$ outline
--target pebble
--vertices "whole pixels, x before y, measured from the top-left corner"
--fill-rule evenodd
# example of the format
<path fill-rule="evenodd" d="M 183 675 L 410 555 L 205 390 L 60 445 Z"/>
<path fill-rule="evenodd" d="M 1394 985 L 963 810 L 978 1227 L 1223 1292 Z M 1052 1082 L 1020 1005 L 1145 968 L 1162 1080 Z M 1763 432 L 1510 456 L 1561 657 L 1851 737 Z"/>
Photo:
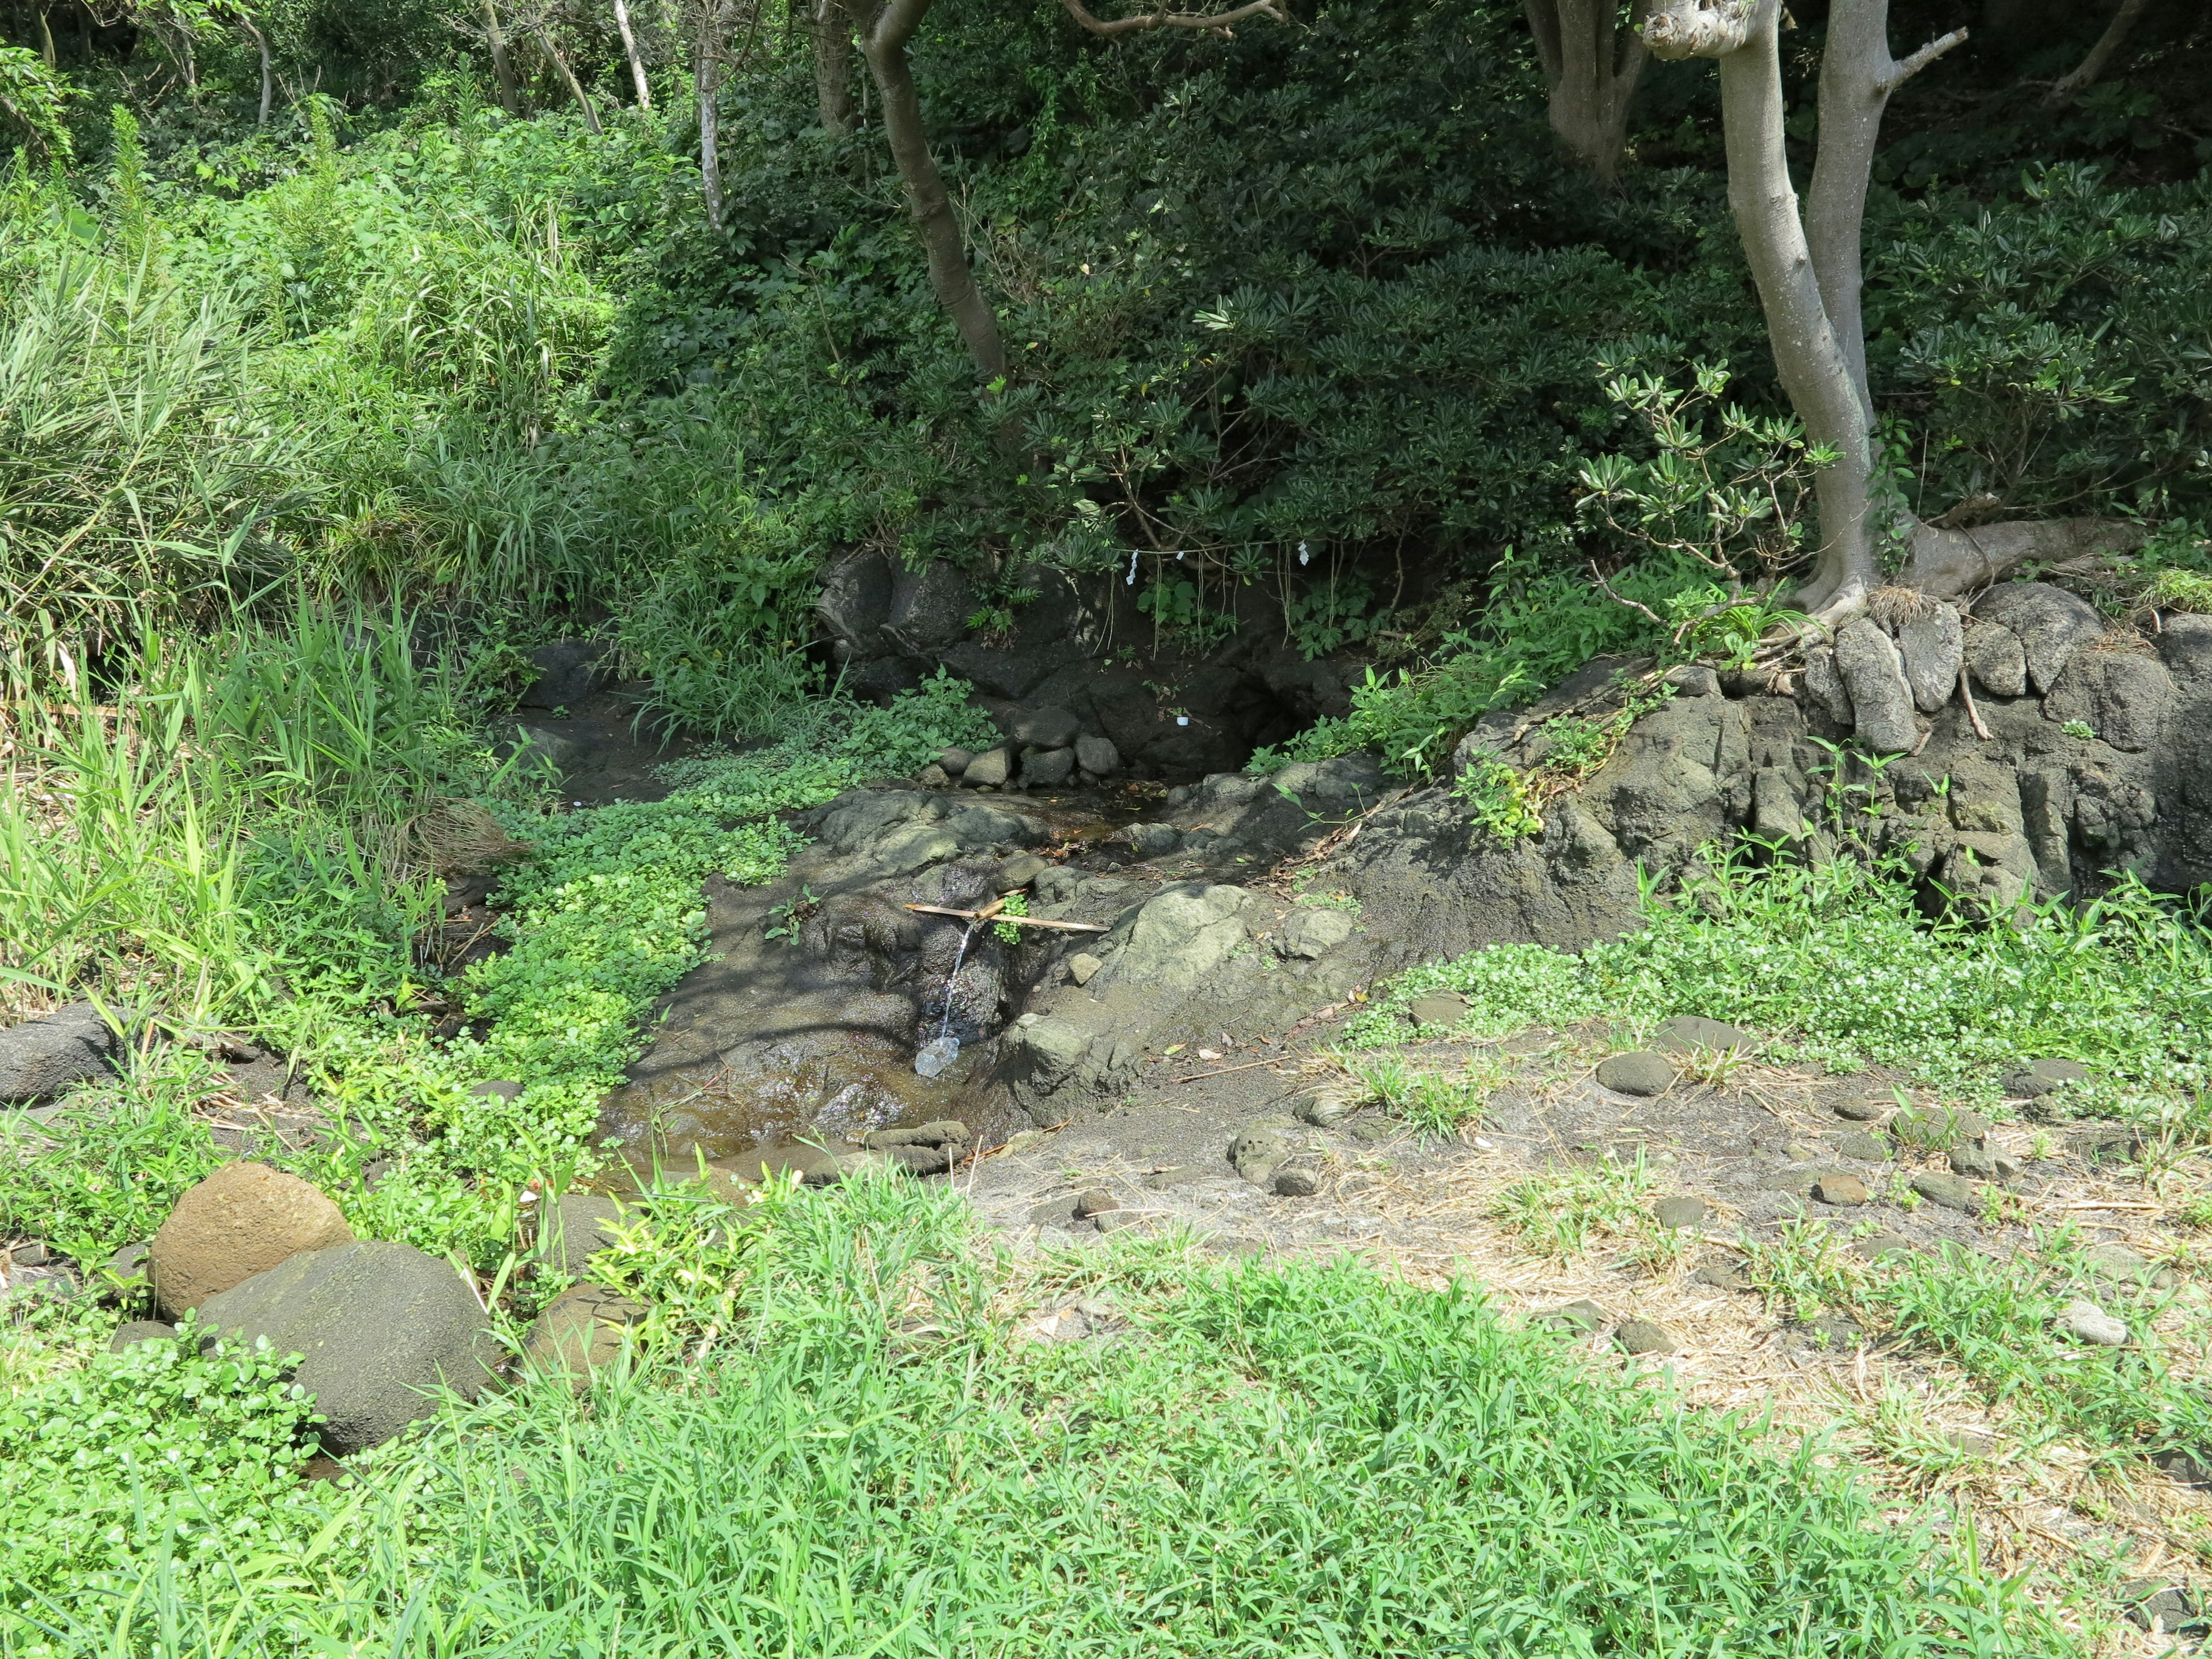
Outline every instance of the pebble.
<path fill-rule="evenodd" d="M 1996 1446 L 1996 1437 L 1985 1430 L 1973 1427 L 1966 1427 L 1944 1431 L 1942 1438 L 1955 1450 L 1969 1455 L 1980 1456 L 1989 1455 Z"/>
<path fill-rule="evenodd" d="M 2190 1632 L 2201 1632 L 2205 1626 L 2186 1588 L 2164 1578 L 2128 1580 L 2119 1587 L 2119 1597 L 2128 1620 L 2138 1627 L 2154 1635 L 2179 1634 Z"/>
<path fill-rule="evenodd" d="M 1089 952 L 1080 952 L 1070 958 L 1066 966 L 1070 980 L 1079 987 L 1086 986 L 1104 965 L 1101 959 Z"/>
<path fill-rule="evenodd" d="M 1921 1173 L 1911 1176 L 1911 1188 L 1925 1200 L 1940 1206 L 1970 1214 L 1978 1213 L 1980 1206 L 1973 1187 L 1968 1181 L 1956 1176 L 1932 1173 Z"/>
<path fill-rule="evenodd" d="M 1643 1097 L 1664 1094 L 1674 1084 L 1674 1073 L 1672 1065 L 1662 1055 L 1648 1051 L 1631 1051 L 1607 1057 L 1595 1067 L 1596 1079 L 1601 1086 L 1615 1092 Z"/>
<path fill-rule="evenodd" d="M 1624 1322 L 1614 1331 L 1613 1340 L 1623 1351 L 1632 1355 L 1659 1353 L 1670 1354 L 1679 1352 L 1679 1343 L 1664 1328 L 1648 1321 L 1631 1320 Z"/>
<path fill-rule="evenodd" d="M 1927 1151 L 1946 1151 L 1961 1145 L 1979 1141 L 1989 1131 L 1990 1125 L 1978 1114 L 1944 1107 L 1904 1108 L 1892 1116 L 1887 1126 L 1890 1133 L 1904 1145 Z"/>
<path fill-rule="evenodd" d="M 1228 1150 L 1228 1159 L 1239 1174 L 1255 1185 L 1267 1186 L 1278 1169 L 1290 1156 L 1289 1147 L 1279 1137 L 1267 1133 L 1249 1129 L 1236 1136 Z"/>
<path fill-rule="evenodd" d="M 1885 1137 L 1863 1132 L 1856 1132 L 1840 1136 L 1835 1145 L 1840 1156 L 1864 1162 L 1887 1162 L 1893 1157 L 1893 1146 Z"/>
<path fill-rule="evenodd" d="M 1857 1176 L 1841 1172 L 1829 1172 L 1821 1176 L 1814 1188 L 1814 1194 L 1821 1203 L 1838 1206 L 1856 1206 L 1867 1203 L 1871 1196 L 1865 1184 Z"/>
<path fill-rule="evenodd" d="M 1797 1328 L 1814 1347 L 1826 1349 L 1850 1348 L 1864 1342 L 1866 1332 L 1854 1321 L 1838 1315 L 1822 1314 L 1806 1321 Z"/>
<path fill-rule="evenodd" d="M 1735 1052 L 1747 1055 L 1759 1046 L 1754 1035 L 1731 1024 L 1698 1016 L 1677 1016 L 1662 1022 L 1654 1037 L 1659 1048 L 1679 1054 L 1698 1049 L 1710 1053 Z"/>
<path fill-rule="evenodd" d="M 159 1340 L 174 1340 L 179 1334 L 175 1326 L 163 1322 L 147 1320 L 134 1320 L 121 1326 L 112 1335 L 109 1346 L 110 1352 L 120 1353 L 129 1347 L 145 1342 Z"/>
<path fill-rule="evenodd" d="M 1118 1201 L 1109 1191 L 1102 1188 L 1095 1188 L 1083 1191 L 1074 1200 L 1073 1211 L 1078 1218 L 1092 1216 L 1120 1208 Z"/>
<path fill-rule="evenodd" d="M 2169 1270 L 2160 1270 L 2154 1263 L 2123 1244 L 2106 1243 L 2090 1247 L 2082 1252 L 2083 1263 L 2097 1276 L 2105 1279 L 2171 1284 L 2175 1277 Z"/>
<path fill-rule="evenodd" d="M 1759 1186 L 1763 1190 L 1784 1193 L 1802 1197 L 1808 1194 L 1820 1178 L 1821 1172 L 1809 1170 L 1783 1169 L 1768 1172 L 1759 1177 Z"/>
<path fill-rule="evenodd" d="M 2116 1347 L 2125 1346 L 2130 1337 L 2125 1324 L 2087 1299 L 2078 1297 L 2069 1302 L 2054 1323 L 2057 1330 L 2081 1341 L 2096 1346 Z"/>
<path fill-rule="evenodd" d="M 1353 1123 L 1351 1133 L 1364 1142 L 1375 1143 L 1390 1139 L 1395 1132 L 1389 1123 L 1378 1120 L 1368 1120 Z"/>
<path fill-rule="evenodd" d="M 2088 1067 L 2078 1061 L 2068 1059 L 2051 1058 L 2032 1060 L 2002 1077 L 2001 1085 L 2007 1095 L 2017 1097 L 2035 1098 L 2068 1086 L 2087 1083 L 2093 1079 Z"/>
<path fill-rule="evenodd" d="M 1105 1233 L 1139 1224 L 1144 1218 L 1142 1213 L 1135 1211 L 1115 1209 L 1099 1212 L 1094 1218 L 1094 1224 L 1099 1232 Z"/>
<path fill-rule="evenodd" d="M 1996 1156 L 1985 1147 L 1975 1145 L 1966 1145 L 1953 1148 L 1948 1154 L 1949 1167 L 1954 1174 L 1972 1179 L 1989 1180 L 1996 1178 L 1998 1173 Z"/>
<path fill-rule="evenodd" d="M 1336 1127 L 1359 1109 L 1359 1103 L 1345 1091 L 1325 1090 L 1307 1094 L 1298 1098 L 1292 1106 L 1293 1115 L 1301 1121 L 1315 1127 L 1326 1128 Z"/>
<path fill-rule="evenodd" d="M 1836 1115 L 1848 1121 L 1866 1122 L 1879 1119 L 1895 1103 L 1883 1097 L 1869 1094 L 1844 1097 L 1832 1103 L 1832 1109 Z"/>
<path fill-rule="evenodd" d="M 1289 1197 L 1304 1197 L 1313 1195 L 1318 1189 L 1318 1183 L 1311 1174 L 1304 1170 L 1290 1170 L 1278 1172 L 1273 1178 L 1273 1191 L 1279 1195 Z"/>
<path fill-rule="evenodd" d="M 1911 1238 L 1893 1231 L 1886 1231 L 1858 1241 L 1850 1247 L 1853 1254 L 1870 1261 L 1881 1261 L 1893 1257 L 1915 1254 L 1917 1248 Z"/>
<path fill-rule="evenodd" d="M 1711 1213 L 1711 1207 L 1703 1200 L 1686 1195 L 1662 1199 L 1655 1207 L 1655 1217 L 1660 1226 L 1672 1230 L 1695 1228 L 1702 1225 Z"/>
<path fill-rule="evenodd" d="M 1191 1165 L 1175 1167 L 1157 1171 L 1145 1176 L 1141 1184 L 1149 1190 L 1162 1191 L 1205 1179 L 1209 1172 L 1201 1166 Z"/>

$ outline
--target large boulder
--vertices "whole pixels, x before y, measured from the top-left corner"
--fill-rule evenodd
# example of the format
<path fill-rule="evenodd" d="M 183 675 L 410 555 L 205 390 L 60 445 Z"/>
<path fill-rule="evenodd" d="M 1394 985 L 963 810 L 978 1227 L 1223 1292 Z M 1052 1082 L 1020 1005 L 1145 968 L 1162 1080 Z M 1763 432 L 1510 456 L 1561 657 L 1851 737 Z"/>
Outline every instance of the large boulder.
<path fill-rule="evenodd" d="M 1247 942 L 1249 936 L 1242 918 L 1253 896 L 1242 887 L 1192 883 L 1177 883 L 1161 890 L 1109 938 L 1121 948 L 1113 971 L 1117 981 L 1169 989 L 1194 987 Z"/>
<path fill-rule="evenodd" d="M 1905 623 L 1898 631 L 1897 640 L 1909 688 L 1917 708 L 1930 714 L 1939 709 L 1953 696 L 1963 658 L 1964 635 L 1960 615 L 1952 605 L 1937 601 L 1927 615 Z"/>
<path fill-rule="evenodd" d="M 605 647 L 602 642 L 580 639 L 565 639 L 537 647 L 525 653 L 535 676 L 519 699 L 521 707 L 552 709 L 581 702 L 599 689 Z"/>
<path fill-rule="evenodd" d="M 498 1349 L 475 1291 L 447 1264 L 403 1243 L 364 1240 L 303 1253 L 208 1299 L 198 1310 L 204 1324 L 246 1341 L 264 1338 L 276 1352 L 302 1355 L 295 1376 L 326 1420 L 320 1434 L 329 1450 L 341 1456 L 380 1443 L 435 1411 L 434 1390 L 441 1386 L 472 1401 L 493 1376 Z"/>
<path fill-rule="evenodd" d="M 155 1235 L 149 1252 L 155 1298 L 164 1316 L 173 1320 L 220 1293 L 304 1251 L 319 1251 L 351 1241 L 355 1236 L 337 1206 L 313 1183 L 263 1164 L 240 1161 L 226 1164 L 183 1194 Z"/>
<path fill-rule="evenodd" d="M 81 1002 L 0 1031 L 0 1103 L 33 1104 L 53 1098 L 76 1085 L 112 1074 L 110 1060 L 116 1042 L 113 1032 L 91 1003 Z"/>

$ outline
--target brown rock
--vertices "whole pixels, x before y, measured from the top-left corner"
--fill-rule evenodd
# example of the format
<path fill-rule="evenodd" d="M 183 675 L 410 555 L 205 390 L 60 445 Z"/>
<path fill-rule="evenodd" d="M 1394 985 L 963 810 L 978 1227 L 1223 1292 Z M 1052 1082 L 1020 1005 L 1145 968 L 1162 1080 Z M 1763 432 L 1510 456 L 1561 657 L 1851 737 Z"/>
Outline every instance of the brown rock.
<path fill-rule="evenodd" d="M 526 1361 L 541 1375 L 564 1375 L 574 1390 L 582 1392 L 592 1372 L 614 1361 L 621 1353 L 626 1328 L 643 1320 L 647 1310 L 641 1304 L 607 1287 L 586 1283 L 565 1290 L 538 1316 L 525 1340 L 523 1352 Z"/>
<path fill-rule="evenodd" d="M 319 1250 L 352 1242 L 355 1237 L 337 1206 L 313 1184 L 263 1164 L 242 1161 L 226 1164 L 184 1194 L 155 1236 L 149 1254 L 156 1301 L 164 1316 L 173 1320 L 206 1300 L 305 1251 Z"/>
<path fill-rule="evenodd" d="M 1859 1206 L 1868 1202 L 1870 1195 L 1864 1183 L 1856 1176 L 1846 1173 L 1832 1172 L 1823 1175 L 1814 1186 L 1814 1195 L 1822 1203 L 1839 1206 Z"/>
<path fill-rule="evenodd" d="M 1074 1201 L 1073 1213 L 1079 1218 L 1093 1216 L 1120 1208 L 1118 1201 L 1110 1191 L 1102 1188 L 1095 1188 L 1082 1192 Z"/>

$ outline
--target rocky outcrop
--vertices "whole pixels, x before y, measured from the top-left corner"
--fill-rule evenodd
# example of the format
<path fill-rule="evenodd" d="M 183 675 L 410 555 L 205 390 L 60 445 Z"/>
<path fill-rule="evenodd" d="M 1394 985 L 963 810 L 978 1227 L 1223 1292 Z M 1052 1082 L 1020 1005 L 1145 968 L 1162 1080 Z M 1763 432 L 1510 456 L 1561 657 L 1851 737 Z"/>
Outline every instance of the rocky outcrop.
<path fill-rule="evenodd" d="M 1930 904 L 1966 902 L 2002 911 L 2024 897 L 2100 892 L 2124 872 L 2161 890 L 2185 890 L 2212 878 L 2212 617 L 2172 616 L 2154 637 L 2108 623 L 2087 601 L 2045 583 L 2013 583 L 1982 596 L 1954 631 L 1938 610 L 1905 618 L 1894 635 L 1869 617 L 1848 625 L 1832 649 L 1812 652 L 1800 673 L 1769 682 L 1736 675 L 1719 694 L 1682 694 L 1633 725 L 1609 761 L 1578 788 L 1547 804 L 1541 835 L 1502 842 L 1443 787 L 1416 791 L 1371 818 L 1338 863 L 1390 966 L 1515 939 L 1573 947 L 1638 925 L 1638 866 L 1663 878 L 1696 859 L 1700 847 L 1755 838 L 1781 856 L 1832 857 L 1844 824 L 1875 853 L 1897 857 L 1927 882 Z M 1525 768 L 1541 756 L 1528 739 L 1559 704 L 1486 719 L 1465 746 Z M 1933 692 L 1963 664 L 1989 737 L 1979 737 L 1960 697 Z"/>
<path fill-rule="evenodd" d="M 245 1340 L 266 1340 L 277 1352 L 301 1354 L 295 1380 L 315 1399 L 325 1447 L 340 1456 L 380 1443 L 435 1412 L 434 1390 L 441 1386 L 472 1401 L 492 1376 L 498 1350 L 477 1296 L 449 1264 L 401 1243 L 357 1242 L 301 1254 L 209 1299 L 198 1309 L 204 1326 Z"/>

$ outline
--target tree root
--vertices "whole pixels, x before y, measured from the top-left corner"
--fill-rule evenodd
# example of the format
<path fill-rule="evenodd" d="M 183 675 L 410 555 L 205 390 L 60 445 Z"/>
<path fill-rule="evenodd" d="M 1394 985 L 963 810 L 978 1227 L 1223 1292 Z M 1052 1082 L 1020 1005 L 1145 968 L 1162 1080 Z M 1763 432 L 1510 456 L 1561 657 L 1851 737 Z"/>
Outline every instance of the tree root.
<path fill-rule="evenodd" d="M 2090 554 L 2125 553 L 2141 546 L 2146 536 L 2141 526 L 2123 521 L 2083 518 L 2059 520 L 2021 520 L 1985 525 L 1972 529 L 1943 529 L 1925 522 L 1916 523 L 1911 532 L 1911 561 L 1904 580 L 1930 597 L 1952 599 L 1996 582 L 2018 564 L 2027 561 L 2057 562 Z"/>

